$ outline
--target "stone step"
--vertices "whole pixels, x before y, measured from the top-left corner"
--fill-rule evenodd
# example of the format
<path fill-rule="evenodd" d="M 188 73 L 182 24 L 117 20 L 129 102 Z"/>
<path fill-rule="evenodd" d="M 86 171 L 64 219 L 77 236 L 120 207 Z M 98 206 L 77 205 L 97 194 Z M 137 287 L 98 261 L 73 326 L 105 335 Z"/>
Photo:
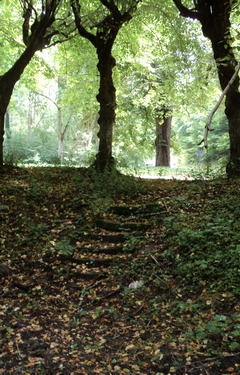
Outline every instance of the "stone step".
<path fill-rule="evenodd" d="M 101 219 L 97 219 L 96 222 L 97 227 L 107 230 L 112 231 L 126 232 L 133 231 L 147 231 L 151 226 L 151 224 L 146 222 L 124 222 L 126 223 L 118 222 L 112 222 Z"/>

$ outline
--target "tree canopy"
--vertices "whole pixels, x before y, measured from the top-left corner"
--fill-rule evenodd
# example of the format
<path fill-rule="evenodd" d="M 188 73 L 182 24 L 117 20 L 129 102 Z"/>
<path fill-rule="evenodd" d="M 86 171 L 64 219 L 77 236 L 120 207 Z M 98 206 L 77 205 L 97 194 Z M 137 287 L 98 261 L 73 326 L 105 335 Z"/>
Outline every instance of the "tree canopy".
<path fill-rule="evenodd" d="M 29 152 L 43 139 L 49 139 L 49 146 L 46 151 L 52 149 L 52 155 L 43 160 L 58 160 L 57 150 L 58 126 L 56 103 L 61 112 L 62 118 L 62 137 L 64 135 L 63 162 L 72 161 L 83 163 L 94 162 L 94 153 L 98 154 L 95 164 L 98 158 L 112 161 L 114 155 L 122 163 L 131 165 L 144 163 L 154 156 L 155 128 L 156 114 L 167 105 L 171 107 L 173 122 L 171 138 L 171 152 L 177 155 L 181 151 L 189 153 L 178 124 L 182 122 L 192 127 L 192 134 L 199 134 L 193 141 L 196 147 L 204 131 L 204 121 L 193 121 L 196 112 L 202 113 L 202 118 L 207 117 L 215 103 L 222 87 L 217 81 L 219 70 L 215 68 L 214 57 L 211 52 L 212 42 L 204 37 L 197 21 L 200 4 L 191 10 L 191 18 L 179 17 L 177 7 L 183 6 L 186 12 L 187 7 L 181 2 L 154 3 L 150 0 L 141 3 L 135 2 L 92 1 L 83 3 L 74 1 L 70 4 L 63 2 L 57 4 L 58 15 L 47 31 L 46 38 L 51 36 L 50 44 L 56 45 L 46 53 L 34 53 L 31 64 L 26 66 L 20 83 L 14 91 L 14 96 L 9 106 L 12 143 L 17 137 L 20 142 L 20 133 L 16 133 L 18 124 L 26 123 L 26 134 L 29 125 L 27 120 L 30 103 L 35 106 L 35 117 L 32 123 L 33 137 L 31 146 L 29 136 L 24 143 Z M 45 3 L 34 10 L 28 22 L 27 1 L 24 8 L 13 8 L 14 4 L 9 0 L 9 8 L 1 4 L 3 22 L 1 51 L 9 51 L 8 55 L 3 54 L 2 73 L 5 75 L 27 46 L 23 42 L 30 43 L 35 28 L 45 10 Z M 231 7 L 231 32 L 235 39 L 231 44 L 232 52 L 237 56 L 238 31 L 234 25 L 238 16 L 236 7 Z M 110 47 L 109 86 L 104 85 L 107 63 L 100 50 L 106 45 L 104 34 L 111 39 Z M 79 35 L 63 44 L 58 43 L 65 40 L 69 31 L 73 31 L 76 23 Z M 48 107 L 48 115 L 41 116 L 39 109 L 42 101 L 42 111 Z M 30 92 L 35 92 L 35 101 L 29 101 Z M 19 103 L 24 99 L 26 104 L 24 116 L 24 107 L 19 108 Z M 107 91 L 107 96 L 99 94 L 103 88 Z M 20 17 L 23 9 L 25 17 L 25 22 Z M 5 144 L 7 153 L 13 151 Z M 113 28 L 113 20 L 120 23 Z M 223 134 L 228 131 L 226 121 Z M 234 146 L 230 135 L 230 148 Z M 37 120 L 37 111 L 42 121 Z M 212 152 L 212 160 L 217 160 Z M 15 26 L 9 28 L 9 23 Z M 98 65 L 101 57 L 102 64 Z M 26 117 L 22 122 L 21 116 Z"/>
<path fill-rule="evenodd" d="M 20 78 L 26 67 L 30 62 L 36 52 L 61 42 L 65 41 L 74 30 L 71 20 L 69 12 L 64 1 L 60 0 L 44 1 L 38 2 L 23 0 L 14 12 L 12 17 L 15 22 L 15 16 L 18 21 L 13 24 L 17 26 L 17 36 L 21 35 L 19 29 L 20 23 L 20 15 L 22 12 L 23 21 L 21 22 L 22 28 L 22 32 L 21 49 L 19 54 L 15 59 L 11 67 L 6 70 L 0 78 L 0 163 L 1 166 L 3 163 L 3 146 L 4 124 L 4 116 L 12 94 L 13 89 L 16 83 Z M 1 8 L 3 9 L 3 18 L 7 18 L 10 16 L 9 11 L 2 3 Z M 10 2 L 11 6 L 13 6 L 13 2 Z M 7 14 L 4 14 L 5 9 Z"/>

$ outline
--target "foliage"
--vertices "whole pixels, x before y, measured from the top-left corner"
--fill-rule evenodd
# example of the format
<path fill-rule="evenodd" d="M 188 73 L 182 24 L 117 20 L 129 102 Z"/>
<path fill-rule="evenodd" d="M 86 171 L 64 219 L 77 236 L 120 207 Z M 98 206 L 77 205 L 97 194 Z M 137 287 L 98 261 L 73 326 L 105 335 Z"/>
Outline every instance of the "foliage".
<path fill-rule="evenodd" d="M 154 156 L 155 125 L 154 120 L 156 108 L 163 104 L 161 98 L 163 92 L 168 102 L 172 105 L 174 117 L 180 117 L 185 122 L 185 112 L 196 114 L 196 108 L 207 116 L 206 107 L 211 109 L 216 90 L 216 77 L 210 52 L 210 46 L 202 36 L 197 25 L 176 17 L 176 10 L 173 4 L 164 5 L 164 13 L 160 4 L 156 5 L 149 1 L 145 5 L 141 5 L 130 23 L 120 31 L 113 50 L 113 54 L 117 62 L 114 73 L 118 104 L 113 149 L 119 165 L 138 167 Z M 62 108 L 64 126 L 69 120 L 69 127 L 66 135 L 64 149 L 65 155 L 64 164 L 88 166 L 96 153 L 98 145 L 97 133 L 98 108 L 95 98 L 98 88 L 97 57 L 92 45 L 82 38 L 76 37 L 65 44 L 61 44 L 48 51 L 37 53 L 23 75 L 20 83 L 16 88 L 10 105 L 12 136 L 19 139 L 24 128 L 27 133 L 29 108 L 33 105 L 35 114 L 40 114 L 34 119 L 33 126 L 36 134 L 34 145 L 24 146 L 25 152 L 31 150 L 29 158 L 24 156 L 24 164 L 29 159 L 36 163 L 46 161 L 56 164 L 57 120 L 56 108 L 41 94 L 48 96 Z M 179 142 L 177 121 L 172 133 L 172 148 L 176 154 L 185 153 L 187 162 L 192 161 L 192 153 L 188 143 L 185 145 L 184 138 Z M 5 141 L 5 162 L 23 160 L 17 156 L 21 151 L 14 147 L 15 157 Z M 228 148 L 226 134 L 217 141 L 223 152 Z M 14 56 L 14 35 L 10 35 L 8 40 L 10 53 L 8 55 Z M 35 105 L 28 102 L 29 92 L 37 92 Z M 61 93 L 56 89 L 59 81 L 61 85 Z M 179 33 L 179 29 L 185 29 L 184 36 Z M 40 108 L 40 104 L 44 104 L 45 112 Z M 199 133 L 204 131 L 199 125 Z M 49 149 L 49 157 L 44 151 Z M 44 142 L 48 144 L 47 148 L 44 147 Z M 96 16 L 92 8 L 92 16 Z M 9 11 L 3 7 L 5 12 Z"/>
<path fill-rule="evenodd" d="M 207 164 L 216 165 L 226 164 L 226 160 L 229 153 L 229 142 L 227 120 L 222 108 L 218 112 L 214 117 L 212 123 L 212 127 L 213 131 L 209 134 L 209 142 L 210 142 L 208 150 L 205 150 L 202 144 L 199 144 L 203 138 L 203 134 L 207 119 L 207 114 L 206 110 L 201 113 L 196 111 L 194 114 L 175 119 L 176 135 L 176 140 L 182 151 L 179 162 L 183 164 L 192 166 L 197 165 L 200 167 Z"/>
<path fill-rule="evenodd" d="M 208 287 L 214 290 L 218 289 L 218 285 L 239 292 L 238 284 L 239 270 L 235 259 L 239 257 L 240 248 L 238 242 L 239 237 L 235 234 L 238 232 L 240 224 L 238 217 L 240 208 L 235 206 L 234 211 L 227 212 L 226 208 L 234 202 L 228 196 L 223 201 L 220 197 L 219 202 L 216 198 L 210 209 L 205 208 L 200 217 L 198 212 L 191 215 L 191 226 L 189 227 L 187 219 L 189 209 L 194 202 L 188 199 L 185 204 L 181 197 L 180 205 L 186 210 L 186 214 L 175 215 L 167 219 L 167 225 L 170 229 L 166 233 L 166 237 L 171 236 L 168 240 L 170 244 L 173 237 L 176 248 L 172 247 L 172 252 L 167 252 L 165 259 L 175 263 L 176 277 L 186 282 L 186 288 L 188 288 L 187 284 L 191 279 L 191 289 L 193 284 L 199 285 L 199 279 L 202 279 L 202 285 L 208 284 Z M 224 216 L 220 213 L 216 214 L 216 209 L 224 211 Z M 174 238 L 177 234 L 177 239 Z"/>

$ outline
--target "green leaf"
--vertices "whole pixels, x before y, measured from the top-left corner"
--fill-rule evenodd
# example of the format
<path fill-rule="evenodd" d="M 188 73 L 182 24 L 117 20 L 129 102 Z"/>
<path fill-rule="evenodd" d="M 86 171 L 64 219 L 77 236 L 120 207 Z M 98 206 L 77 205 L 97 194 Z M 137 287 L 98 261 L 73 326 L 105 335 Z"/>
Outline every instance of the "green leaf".
<path fill-rule="evenodd" d="M 229 345 L 230 349 L 236 349 L 240 347 L 238 346 L 240 346 L 238 342 L 233 342 Z"/>

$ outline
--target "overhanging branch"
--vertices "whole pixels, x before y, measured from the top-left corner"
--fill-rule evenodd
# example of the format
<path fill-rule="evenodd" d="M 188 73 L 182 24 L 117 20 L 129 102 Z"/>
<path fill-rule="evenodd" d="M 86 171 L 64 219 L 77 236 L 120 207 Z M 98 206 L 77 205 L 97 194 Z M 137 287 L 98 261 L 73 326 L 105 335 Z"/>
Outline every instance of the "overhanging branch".
<path fill-rule="evenodd" d="M 232 77 L 228 83 L 226 87 L 223 91 L 218 101 L 213 109 L 210 113 L 208 117 L 207 122 L 205 126 L 205 132 L 204 137 L 200 143 L 197 144 L 200 145 L 204 142 L 204 146 L 207 150 L 208 146 L 207 141 L 208 136 L 208 132 L 213 130 L 212 128 L 211 130 L 211 125 L 212 119 L 215 113 L 218 109 L 224 97 L 230 88 L 237 76 L 239 71 L 240 71 L 240 63 L 236 66 L 235 71 Z"/>
<path fill-rule="evenodd" d="M 87 39 L 92 43 L 95 48 L 97 48 L 97 44 L 96 36 L 87 31 L 83 25 L 81 15 L 80 16 L 81 11 L 81 7 L 79 1 L 80 0 L 71 0 L 70 2 L 73 12 L 75 20 L 75 23 L 79 33 L 81 36 Z"/>
<path fill-rule="evenodd" d="M 190 9 L 186 7 L 183 5 L 181 0 L 173 0 L 173 1 L 175 5 L 179 11 L 181 16 L 188 18 L 195 19 L 201 20 L 200 19 L 200 13 L 194 9 Z"/>

